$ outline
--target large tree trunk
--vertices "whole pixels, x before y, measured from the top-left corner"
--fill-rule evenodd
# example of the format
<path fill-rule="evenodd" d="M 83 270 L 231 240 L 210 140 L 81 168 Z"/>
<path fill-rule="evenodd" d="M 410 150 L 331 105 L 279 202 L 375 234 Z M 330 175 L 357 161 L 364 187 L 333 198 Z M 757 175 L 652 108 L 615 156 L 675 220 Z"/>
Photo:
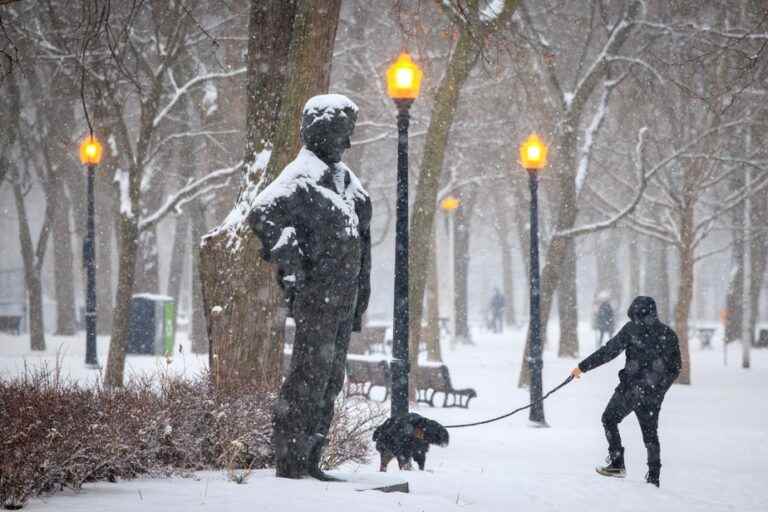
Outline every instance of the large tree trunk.
<path fill-rule="evenodd" d="M 341 1 L 298 0 L 294 2 L 275 0 L 260 2 L 253 0 L 251 10 L 248 65 L 247 108 L 247 134 L 243 186 L 236 205 L 225 223 L 206 235 L 200 249 L 200 272 L 211 351 L 209 355 L 213 380 L 217 386 L 236 386 L 239 382 L 247 381 L 266 389 L 276 390 L 280 382 L 280 368 L 285 316 L 278 308 L 281 298 L 273 265 L 262 261 L 260 243 L 244 221 L 252 201 L 263 188 L 271 182 L 295 155 L 299 144 L 299 128 L 301 109 L 309 97 L 328 91 L 331 59 Z M 265 167 L 266 153 L 270 141 L 273 145 L 270 162 Z"/>
<path fill-rule="evenodd" d="M 688 329 L 689 316 L 694 287 L 694 267 L 695 263 L 694 256 L 693 239 L 694 235 L 693 230 L 694 214 L 692 206 L 686 205 L 682 212 L 681 233 L 681 240 L 678 249 L 680 261 L 680 278 L 678 288 L 677 302 L 675 308 L 675 330 L 678 335 L 682 360 L 682 369 L 676 382 L 680 384 L 691 384 L 691 376 Z"/>
<path fill-rule="evenodd" d="M 106 369 L 104 377 L 105 385 L 110 388 L 121 387 L 124 379 L 125 359 L 128 341 L 131 304 L 137 256 L 138 231 L 137 218 L 122 213 L 119 218 L 118 262 L 118 279 L 113 318 L 113 327 Z"/>
<path fill-rule="evenodd" d="M 560 336 L 558 353 L 559 357 L 577 358 L 579 354 L 578 325 L 578 301 L 576 277 L 576 262 L 575 240 L 571 239 L 567 245 L 566 256 L 562 264 L 562 274 L 560 284 L 558 288 L 558 305 Z"/>
<path fill-rule="evenodd" d="M 68 198 L 62 187 L 57 187 L 53 193 L 57 195 L 57 213 L 54 218 L 53 243 L 55 294 L 57 307 L 56 330 L 56 335 L 74 335 L 76 331 L 76 320 L 75 279 L 78 274 L 74 268 L 70 214 L 71 209 Z"/>
<path fill-rule="evenodd" d="M 12 176 L 14 181 L 13 190 L 19 225 L 19 237 L 24 267 L 25 284 L 27 289 L 30 342 L 31 349 L 41 351 L 46 349 L 44 331 L 43 308 L 41 277 L 41 272 L 38 263 L 30 228 L 19 174 L 16 168 L 12 167 Z"/>

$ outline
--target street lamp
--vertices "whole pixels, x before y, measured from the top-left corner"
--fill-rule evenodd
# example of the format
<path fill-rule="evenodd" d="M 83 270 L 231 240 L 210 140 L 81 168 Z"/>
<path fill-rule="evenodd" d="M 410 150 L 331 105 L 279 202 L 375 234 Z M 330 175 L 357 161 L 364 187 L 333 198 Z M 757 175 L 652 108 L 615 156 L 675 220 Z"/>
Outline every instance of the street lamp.
<path fill-rule="evenodd" d="M 419 93 L 422 72 L 407 53 L 402 53 L 386 72 L 388 94 L 394 101 L 397 107 L 398 144 L 397 163 L 397 196 L 396 219 L 394 298 L 393 338 L 391 371 L 392 385 L 391 416 L 395 417 L 407 414 L 408 410 L 409 368 L 409 273 L 408 252 L 409 248 L 408 227 L 408 130 L 410 118 L 409 109 Z"/>
<path fill-rule="evenodd" d="M 450 302 L 451 306 L 450 329 L 450 345 L 453 350 L 456 344 L 456 319 L 455 296 L 456 285 L 455 284 L 455 269 L 454 226 L 454 212 L 460 207 L 460 200 L 453 196 L 448 196 L 440 201 L 440 207 L 446 214 L 446 226 L 448 233 L 449 252 L 450 282 L 449 284 L 451 293 Z"/>
<path fill-rule="evenodd" d="M 81 162 L 88 168 L 87 183 L 87 231 L 83 246 L 83 257 L 86 270 L 86 311 L 85 315 L 86 333 L 86 353 L 85 362 L 86 366 L 97 369 L 99 368 L 97 356 L 96 333 L 96 292 L 95 259 L 94 188 L 95 167 L 99 164 L 102 156 L 102 146 L 92 134 L 84 140 L 80 147 L 80 154 Z"/>
<path fill-rule="evenodd" d="M 545 167 L 547 162 L 547 147 L 535 133 L 529 136 L 520 147 L 520 164 L 528 171 L 530 192 L 530 340 L 530 350 L 528 362 L 531 373 L 530 394 L 531 406 L 529 416 L 530 421 L 546 427 L 546 423 L 542 400 L 542 349 L 540 307 L 540 287 L 538 224 L 538 177 L 537 172 Z"/>

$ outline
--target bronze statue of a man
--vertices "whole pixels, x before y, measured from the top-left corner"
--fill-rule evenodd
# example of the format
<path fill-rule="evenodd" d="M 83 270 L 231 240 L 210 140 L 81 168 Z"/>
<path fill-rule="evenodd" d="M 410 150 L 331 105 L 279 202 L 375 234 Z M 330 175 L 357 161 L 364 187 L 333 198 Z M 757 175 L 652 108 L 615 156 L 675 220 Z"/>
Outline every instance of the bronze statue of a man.
<path fill-rule="evenodd" d="M 321 454 L 333 415 L 334 402 L 343 385 L 347 352 L 351 331 L 360 331 L 362 315 L 367 308 L 370 294 L 370 223 L 372 211 L 370 198 L 355 175 L 341 160 L 344 151 L 350 147 L 350 138 L 356 124 L 358 107 L 343 95 L 328 94 L 312 97 L 304 107 L 301 128 L 302 147 L 298 155 L 257 198 L 248 218 L 249 224 L 262 242 L 264 259 L 278 264 L 278 277 L 296 325 L 296 332 L 289 374 L 282 386 L 273 414 L 273 443 L 275 451 L 277 477 L 299 478 L 308 474 L 320 479 L 332 479 L 319 469 Z"/>

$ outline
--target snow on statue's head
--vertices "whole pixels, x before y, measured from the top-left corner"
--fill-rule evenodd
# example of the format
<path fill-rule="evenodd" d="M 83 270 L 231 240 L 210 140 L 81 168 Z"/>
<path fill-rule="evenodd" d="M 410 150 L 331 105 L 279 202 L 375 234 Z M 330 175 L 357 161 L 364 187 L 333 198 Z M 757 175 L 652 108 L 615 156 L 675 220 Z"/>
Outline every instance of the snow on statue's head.
<path fill-rule="evenodd" d="M 349 99 L 345 96 L 337 94 L 327 94 L 312 97 L 305 105 L 303 110 L 301 128 L 301 139 L 305 147 L 311 151 L 323 161 L 330 165 L 340 162 L 344 151 L 351 146 L 351 136 L 357 120 L 358 107 Z"/>

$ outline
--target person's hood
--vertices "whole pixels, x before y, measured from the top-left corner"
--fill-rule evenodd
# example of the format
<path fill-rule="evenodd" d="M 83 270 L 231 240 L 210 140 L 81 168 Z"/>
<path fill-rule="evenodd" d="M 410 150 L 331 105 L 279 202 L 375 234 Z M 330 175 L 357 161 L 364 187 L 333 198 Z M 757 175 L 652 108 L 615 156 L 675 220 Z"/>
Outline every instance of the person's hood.
<path fill-rule="evenodd" d="M 658 320 L 658 316 L 656 304 L 652 297 L 644 296 L 639 296 L 634 299 L 629 308 L 627 314 L 631 321 L 638 323 L 651 323 Z"/>

